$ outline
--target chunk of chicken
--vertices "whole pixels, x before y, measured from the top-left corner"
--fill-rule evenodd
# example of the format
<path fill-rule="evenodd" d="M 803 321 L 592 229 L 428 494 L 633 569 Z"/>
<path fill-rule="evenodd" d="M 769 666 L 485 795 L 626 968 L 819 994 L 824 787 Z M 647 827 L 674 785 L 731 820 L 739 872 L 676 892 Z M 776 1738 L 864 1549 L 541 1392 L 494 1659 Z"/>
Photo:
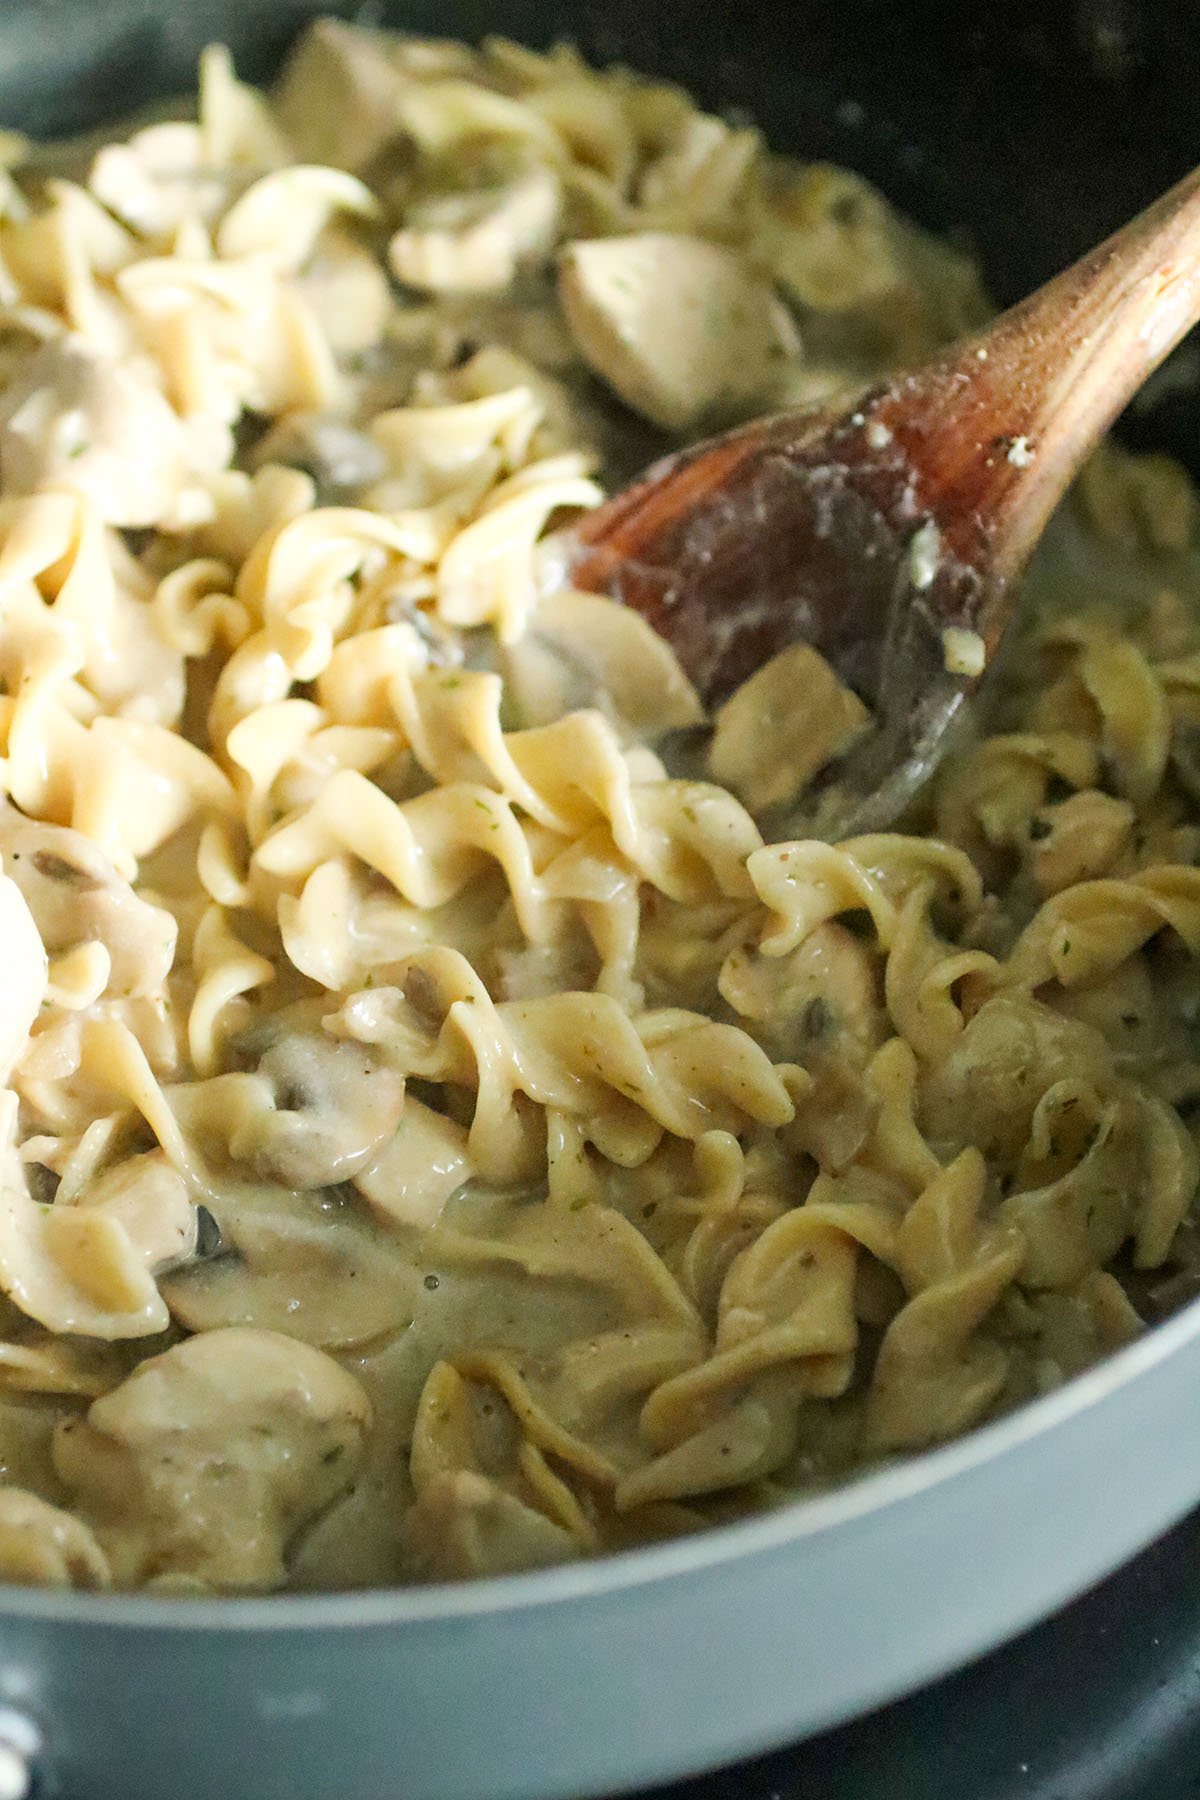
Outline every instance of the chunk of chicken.
<path fill-rule="evenodd" d="M 90 500 L 106 523 L 128 528 L 189 523 L 189 497 L 195 487 L 196 455 L 207 472 L 215 472 L 227 459 L 228 443 L 203 443 L 192 435 L 136 359 L 117 359 L 67 337 L 44 344 L 0 396 L 0 481 L 8 495 L 26 495 L 49 489 L 66 489 Z"/>
<path fill-rule="evenodd" d="M 424 1229 L 435 1225 L 448 1200 L 472 1175 L 465 1128 L 407 1096 L 398 1129 L 379 1157 L 358 1174 L 355 1184 L 381 1215 Z"/>
<path fill-rule="evenodd" d="M 809 645 L 798 643 L 785 648 L 744 681 L 717 711 L 709 761 L 714 780 L 736 792 L 752 812 L 760 813 L 795 800 L 819 771 L 843 753 L 866 730 L 871 716 L 853 691 L 842 684 L 828 663 Z"/>
<path fill-rule="evenodd" d="M 1133 805 L 1091 788 L 1071 795 L 1065 801 L 1044 806 L 1034 820 L 1025 859 L 1036 890 L 1043 898 L 1057 893 L 1073 884 L 1104 876 L 1121 857 L 1134 834 L 1137 821 Z"/>
<path fill-rule="evenodd" d="M 811 931 L 800 945 L 783 957 L 768 957 L 748 948 L 737 948 L 726 959 L 719 978 L 720 994 L 775 1059 L 799 1061 L 807 1066 L 833 1055 L 851 1066 L 863 1067 L 882 1039 L 885 1019 L 872 950 L 838 921 L 827 921 Z"/>
<path fill-rule="evenodd" d="M 425 292 L 455 294 L 497 293 L 511 286 L 521 268 L 546 260 L 557 237 L 561 208 L 561 192 L 557 177 L 548 168 L 533 166 L 498 188 L 436 195 L 417 200 L 408 208 L 405 226 L 392 237 L 388 258 L 394 274 L 405 284 Z"/>
<path fill-rule="evenodd" d="M 111 1579 L 107 1559 L 88 1525 L 22 1488 L 0 1486 L 0 1581 L 65 1588 L 99 1589 L 110 1586 Z"/>
<path fill-rule="evenodd" d="M 20 888 L 7 874 L 0 873 L 0 1086 L 6 1084 L 14 1066 L 24 1048 L 46 993 L 48 968 L 46 951 L 34 919 Z"/>
<path fill-rule="evenodd" d="M 354 1482 L 370 1420 L 369 1402 L 357 1381 L 321 1352 L 279 1334 L 240 1328 L 202 1334 L 142 1363 L 119 1387 L 92 1404 L 85 1418 L 60 1424 L 53 1445 L 54 1466 L 81 1512 L 91 1520 L 120 1586 L 186 1582 L 223 1590 L 271 1588 L 282 1581 L 288 1549 L 301 1531 Z"/>
<path fill-rule="evenodd" d="M 276 113 L 298 159 L 355 172 L 363 170 L 400 132 L 400 103 L 409 81 L 389 53 L 389 39 L 382 34 L 327 17 L 315 21 L 301 36 L 286 63 L 273 97 Z"/>
<path fill-rule="evenodd" d="M 827 921 L 808 934 L 801 944 L 783 957 L 767 957 L 749 947 L 736 948 L 725 960 L 719 978 L 719 994 L 774 1059 L 800 1062 L 814 1079 L 810 1092 L 797 1101 L 796 1116 L 786 1134 L 790 1143 L 816 1159 L 821 1169 L 835 1171 L 847 1167 L 862 1149 L 879 1111 L 861 1073 L 884 1037 L 886 1017 L 872 950 L 837 921 Z"/>
<path fill-rule="evenodd" d="M 645 233 L 576 243 L 566 249 L 560 263 L 559 294 L 571 332 L 585 361 L 636 411 L 665 428 L 681 432 L 735 418 L 767 400 L 788 364 L 799 354 L 795 324 L 770 285 L 733 251 L 708 241 L 679 234 Z"/>
<path fill-rule="evenodd" d="M 177 927 L 171 914 L 141 899 L 96 846 L 80 832 L 30 819 L 10 805 L 0 807 L 0 851 L 6 873 L 25 901 L 46 952 L 52 959 L 82 943 L 102 943 L 110 962 L 108 993 L 121 996 L 158 995 L 174 959 Z"/>
<path fill-rule="evenodd" d="M 868 182 L 849 170 L 818 163 L 796 172 L 777 169 L 775 182 L 758 224 L 772 270 L 788 292 L 817 311 L 841 311 L 880 299 L 900 285 L 903 272 L 899 252 L 897 219 L 886 201 Z"/>
<path fill-rule="evenodd" d="M 396 304 L 386 273 L 372 252 L 346 231 L 332 225 L 322 233 L 314 251 L 296 281 L 309 311 L 315 316 L 330 346 L 338 357 L 373 357 L 379 363 L 394 347 L 386 341 L 389 316 L 394 312 Z"/>

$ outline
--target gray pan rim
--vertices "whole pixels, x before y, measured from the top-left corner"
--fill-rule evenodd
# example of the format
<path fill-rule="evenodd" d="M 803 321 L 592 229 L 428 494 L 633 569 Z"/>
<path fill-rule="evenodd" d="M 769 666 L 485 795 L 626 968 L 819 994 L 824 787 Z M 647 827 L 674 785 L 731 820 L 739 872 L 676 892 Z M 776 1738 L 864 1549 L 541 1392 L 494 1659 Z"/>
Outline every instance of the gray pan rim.
<path fill-rule="evenodd" d="M 271 1632 L 432 1625 L 536 1608 L 551 1609 L 705 1573 L 829 1533 L 923 1496 L 1046 1435 L 1139 1382 L 1200 1335 L 1200 1300 L 1059 1388 L 949 1444 L 891 1464 L 826 1493 L 788 1503 L 768 1513 L 663 1544 L 529 1573 L 436 1585 L 330 1592 L 203 1598 L 70 1593 L 0 1584 L 0 1617 L 134 1631 Z"/>

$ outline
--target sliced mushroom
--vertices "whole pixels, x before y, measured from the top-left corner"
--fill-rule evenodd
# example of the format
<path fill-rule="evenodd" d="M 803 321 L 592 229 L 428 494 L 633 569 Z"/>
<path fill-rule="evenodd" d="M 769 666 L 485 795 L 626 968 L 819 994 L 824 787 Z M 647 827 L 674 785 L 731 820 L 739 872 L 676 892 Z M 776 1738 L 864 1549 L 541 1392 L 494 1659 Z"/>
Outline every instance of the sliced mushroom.
<path fill-rule="evenodd" d="M 81 1521 L 22 1488 L 0 1486 L 0 1581 L 26 1585 L 39 1585 L 66 1588 L 98 1589 L 110 1586 L 111 1576 L 107 1560 L 91 1529 Z"/>
<path fill-rule="evenodd" d="M 548 257 L 557 237 L 561 208 L 561 192 L 558 178 L 550 169 L 536 165 L 519 172 L 503 186 L 420 197 L 407 208 L 405 226 L 390 240 L 389 261 L 394 274 L 405 284 L 425 292 L 453 294 L 495 293 L 510 287 L 522 267 L 534 265 Z"/>
<path fill-rule="evenodd" d="M 793 321 L 770 285 L 732 251 L 709 241 L 678 234 L 649 232 L 631 236 L 579 242 L 568 247 L 560 261 L 559 292 L 569 326 L 585 361 L 636 411 L 663 427 L 680 432 L 734 418 L 765 400 L 800 346 Z"/>
<path fill-rule="evenodd" d="M 401 1530 L 403 1544 L 420 1578 L 448 1580 L 509 1573 L 557 1564 L 578 1557 L 580 1547 L 567 1531 L 484 1476 L 469 1470 L 453 1470 L 432 1477 L 405 1516 Z"/>
<path fill-rule="evenodd" d="M 79 831 L 31 820 L 10 806 L 0 808 L 0 850 L 7 875 L 21 892 L 46 951 L 52 959 L 81 944 L 99 942 L 110 960 L 108 991 L 114 995 L 158 995 L 173 963 L 177 930 L 173 915 L 139 898 L 102 852 Z"/>
<path fill-rule="evenodd" d="M 192 1330 L 208 1331 L 228 1325 L 283 1330 L 303 1341 L 332 1350 L 364 1344 L 406 1327 L 415 1316 L 421 1275 L 403 1238 L 379 1225 L 354 1191 L 338 1189 L 318 1194 L 292 1194 L 266 1188 L 214 1199 L 211 1207 L 220 1227 L 220 1250 L 212 1259 L 196 1259 L 160 1279 L 160 1289 L 175 1319 Z"/>
<path fill-rule="evenodd" d="M 229 1156 L 264 1180 L 300 1190 L 328 1187 L 353 1177 L 376 1157 L 400 1123 L 404 1097 L 404 1079 L 361 1045 L 335 1041 L 316 1028 L 284 1029 L 268 1041 L 253 1072 L 222 1075 L 198 1087 L 219 1102 L 219 1117 L 210 1109 L 209 1121 L 223 1136 Z"/>
<path fill-rule="evenodd" d="M 23 1050 L 46 993 L 48 965 L 46 951 L 27 902 L 16 884 L 7 874 L 0 874 L 0 1086 L 6 1084 L 15 1064 Z"/>
<path fill-rule="evenodd" d="M 231 1328 L 194 1337 L 143 1363 L 116 1390 L 94 1402 L 83 1419 L 63 1422 L 54 1434 L 54 1467 L 107 1552 L 119 1586 L 186 1580 L 219 1589 L 271 1588 L 283 1580 L 287 1550 L 304 1527 L 351 1486 L 362 1458 L 370 1417 L 370 1405 L 359 1383 L 321 1352 L 278 1333 Z"/>
<path fill-rule="evenodd" d="M 193 452 L 198 443 L 137 360 L 120 360 L 67 337 L 46 344 L 30 359 L 0 397 L 0 479 L 7 495 L 27 495 L 50 488 L 71 490 L 89 499 L 107 523 L 126 528 L 186 522 L 186 494 L 194 485 Z M 221 464 L 226 446 L 214 446 L 210 473 Z"/>

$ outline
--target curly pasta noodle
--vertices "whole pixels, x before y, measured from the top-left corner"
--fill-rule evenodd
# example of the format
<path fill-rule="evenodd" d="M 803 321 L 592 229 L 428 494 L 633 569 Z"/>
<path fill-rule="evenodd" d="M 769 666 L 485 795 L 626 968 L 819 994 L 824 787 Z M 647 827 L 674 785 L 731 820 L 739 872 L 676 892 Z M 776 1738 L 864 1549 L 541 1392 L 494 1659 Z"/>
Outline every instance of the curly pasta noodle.
<path fill-rule="evenodd" d="M 948 1438 L 1071 1377 L 1194 1290 L 1200 994 L 1200 514 L 1181 470 L 1105 447 L 1035 573 L 1024 640 L 978 734 L 895 831 L 840 843 L 765 841 L 759 822 L 868 726 L 864 705 L 809 648 L 793 646 L 709 717 L 665 645 L 633 612 L 550 585 L 542 537 L 644 459 L 634 413 L 677 436 L 827 394 L 931 349 L 987 313 L 975 270 L 847 171 L 773 157 L 756 130 L 701 113 L 678 89 L 495 40 L 477 49 L 320 21 L 302 37 L 269 96 L 242 85 L 220 48 L 203 56 L 196 109 L 84 152 L 17 150 L 0 217 L 0 1000 L 0 1575 L 29 1582 L 185 1592 L 439 1579 L 516 1570 L 700 1529 Z"/>

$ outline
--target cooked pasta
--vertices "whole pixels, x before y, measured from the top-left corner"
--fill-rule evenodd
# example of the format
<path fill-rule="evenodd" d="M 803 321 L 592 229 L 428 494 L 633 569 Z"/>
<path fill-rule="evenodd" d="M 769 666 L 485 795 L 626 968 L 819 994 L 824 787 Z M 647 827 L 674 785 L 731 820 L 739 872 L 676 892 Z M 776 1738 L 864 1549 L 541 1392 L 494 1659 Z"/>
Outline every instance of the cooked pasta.
<path fill-rule="evenodd" d="M 895 831 L 838 843 L 764 841 L 762 822 L 866 728 L 867 710 L 810 648 L 788 649 L 708 715 L 663 641 L 608 599 L 549 588 L 542 536 L 680 436 L 860 384 L 987 316 L 971 261 L 915 229 L 853 173 L 771 156 L 756 130 L 702 112 L 677 88 L 495 40 L 475 49 L 320 21 L 303 36 L 269 96 L 244 86 L 219 48 L 203 57 L 197 106 L 88 147 L 6 144 L 0 256 L 0 1575 L 15 1581 L 195 1593 L 448 1579 L 528 1568 L 703 1529 L 944 1440 L 1069 1379 L 1192 1291 L 1200 1086 L 1200 563 L 1194 490 L 1171 463 L 1103 450 L 1030 576 L 1025 633 L 976 736 Z"/>

